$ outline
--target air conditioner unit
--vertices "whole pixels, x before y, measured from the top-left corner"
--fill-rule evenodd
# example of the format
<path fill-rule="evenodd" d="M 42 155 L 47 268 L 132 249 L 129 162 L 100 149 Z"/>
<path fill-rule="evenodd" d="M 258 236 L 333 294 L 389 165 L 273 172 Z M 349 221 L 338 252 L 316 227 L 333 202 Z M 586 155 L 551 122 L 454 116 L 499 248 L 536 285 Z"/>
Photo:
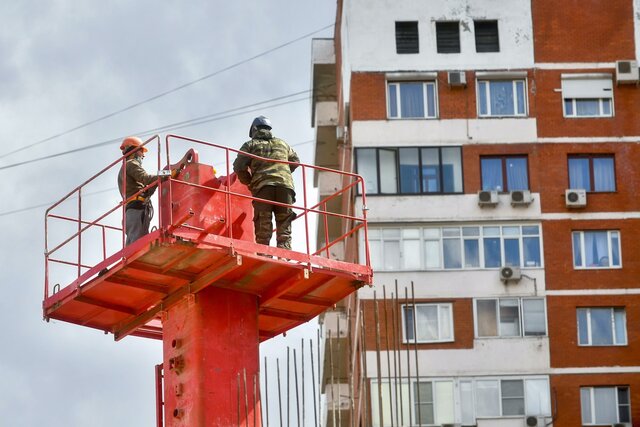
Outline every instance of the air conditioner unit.
<path fill-rule="evenodd" d="M 586 190 L 582 189 L 567 189 L 565 192 L 565 198 L 566 206 L 570 208 L 579 208 L 587 206 L 587 199 Z"/>
<path fill-rule="evenodd" d="M 527 416 L 525 422 L 526 420 L 526 426 L 529 427 L 534 427 L 538 426 L 538 418 L 534 416 Z"/>
<path fill-rule="evenodd" d="M 611 425 L 613 426 L 611 427 L 629 427 L 632 425 L 628 423 L 615 423 Z"/>
<path fill-rule="evenodd" d="M 521 278 L 521 273 L 520 268 L 516 267 L 507 266 L 500 268 L 500 280 L 506 283 L 506 282 L 513 281 L 518 282 Z"/>
<path fill-rule="evenodd" d="M 464 71 L 449 71 L 448 74 L 448 84 L 451 86 L 466 86 L 466 75 Z"/>
<path fill-rule="evenodd" d="M 623 60 L 619 61 L 616 61 L 616 83 L 638 83 L 639 79 L 639 72 L 638 63 L 633 60 Z"/>
<path fill-rule="evenodd" d="M 493 206 L 497 205 L 499 201 L 498 198 L 498 192 L 495 190 L 490 191 L 486 190 L 478 191 L 478 205 L 481 207 L 489 206 Z"/>
<path fill-rule="evenodd" d="M 533 200 L 530 190 L 515 190 L 510 192 L 511 206 L 525 206 L 531 204 Z"/>

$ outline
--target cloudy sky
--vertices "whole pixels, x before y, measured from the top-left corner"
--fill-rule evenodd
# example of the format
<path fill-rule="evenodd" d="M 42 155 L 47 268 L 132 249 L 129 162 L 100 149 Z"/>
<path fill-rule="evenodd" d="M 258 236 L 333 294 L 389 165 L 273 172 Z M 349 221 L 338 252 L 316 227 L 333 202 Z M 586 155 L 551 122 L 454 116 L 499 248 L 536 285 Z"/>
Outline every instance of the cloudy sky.
<path fill-rule="evenodd" d="M 161 361 L 161 342 L 130 337 L 116 343 L 109 334 L 56 321 L 43 322 L 41 309 L 44 278 L 44 209 L 119 156 L 119 139 L 130 134 L 148 135 L 153 129 L 206 116 L 213 120 L 171 132 L 236 147 L 247 139 L 248 126 L 255 115 L 264 114 L 272 119 L 275 134 L 291 143 L 305 163 L 313 163 L 313 130 L 310 125 L 310 103 L 307 93 L 292 95 L 310 89 L 311 37 L 332 37 L 336 1 L 294 0 L 243 1 L 111 0 L 105 1 L 23 0 L 0 2 L 0 125 L 1 239 L 0 284 L 0 350 L 0 425 L 15 427 L 45 425 L 54 427 L 153 426 L 155 421 L 153 366 Z M 290 334 L 291 342 L 275 339 L 260 351 L 281 358 L 287 345 L 295 346 L 307 330 Z M 53 155 L 93 145 L 97 147 L 58 156 Z"/>

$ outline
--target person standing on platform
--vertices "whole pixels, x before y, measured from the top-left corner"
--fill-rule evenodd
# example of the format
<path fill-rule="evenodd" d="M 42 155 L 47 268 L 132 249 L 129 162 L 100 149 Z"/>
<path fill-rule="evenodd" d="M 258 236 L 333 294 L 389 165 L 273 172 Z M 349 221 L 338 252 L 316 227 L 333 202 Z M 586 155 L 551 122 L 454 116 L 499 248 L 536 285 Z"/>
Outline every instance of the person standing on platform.
<path fill-rule="evenodd" d="M 141 190 L 158 179 L 157 175 L 148 174 L 141 165 L 145 154 L 148 150 L 143 145 L 139 137 L 126 137 L 120 147 L 123 156 L 127 156 L 124 164 L 121 168 L 118 175 L 118 187 L 123 199 L 128 200 Z M 126 245 L 130 244 L 149 233 L 149 228 L 154 212 L 150 197 L 155 192 L 156 186 L 153 186 L 137 195 L 126 203 L 124 225 L 126 237 Z"/>
<path fill-rule="evenodd" d="M 271 132 L 272 126 L 268 117 L 260 116 L 254 119 L 250 127 L 249 135 L 252 139 L 243 144 L 233 164 L 233 168 L 241 183 L 246 184 L 254 197 L 290 205 L 295 202 L 295 191 L 292 173 L 299 165 L 278 162 L 285 161 L 299 164 L 299 158 L 295 151 L 284 141 L 273 136 Z M 277 247 L 291 250 L 291 222 L 297 216 L 290 207 L 271 204 L 253 200 L 254 213 L 253 217 L 256 243 L 269 245 L 273 232 L 272 213 L 275 218 Z M 250 154 L 275 161 L 271 162 L 250 157 L 242 154 L 243 151 Z"/>

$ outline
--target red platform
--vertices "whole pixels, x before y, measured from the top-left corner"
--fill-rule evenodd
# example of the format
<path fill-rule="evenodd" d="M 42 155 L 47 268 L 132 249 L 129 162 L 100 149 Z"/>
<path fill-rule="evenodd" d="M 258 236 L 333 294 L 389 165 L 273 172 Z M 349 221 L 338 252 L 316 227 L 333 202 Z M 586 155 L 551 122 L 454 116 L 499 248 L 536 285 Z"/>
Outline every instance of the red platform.
<path fill-rule="evenodd" d="M 51 234 L 53 226 L 48 223 L 54 219 L 83 224 L 81 231 L 74 233 L 69 241 L 52 251 L 47 249 L 47 274 L 51 263 L 72 264 L 79 274 L 57 293 L 49 294 L 49 273 L 46 281 L 43 307 L 45 319 L 56 319 L 113 333 L 117 341 L 127 334 L 162 339 L 162 313 L 182 298 L 200 291 L 209 285 L 255 295 L 258 299 L 260 341 L 284 332 L 315 317 L 363 285 L 372 283 L 372 272 L 367 263 L 353 264 L 326 258 L 324 250 L 319 253 L 304 253 L 260 245 L 253 242 L 252 199 L 246 187 L 235 180 L 234 174 L 227 184 L 227 177 L 215 177 L 211 166 L 198 163 L 198 154 L 192 149 L 179 163 L 183 167 L 176 179 L 159 180 L 160 227 L 131 245 L 113 253 L 94 265 L 88 265 L 80 259 L 61 260 L 55 257 L 62 247 L 71 246 L 93 227 L 114 228 L 121 234 L 121 228 L 105 225 L 103 217 L 92 221 L 54 214 L 55 210 L 63 201 L 81 193 L 82 188 L 98 176 L 119 168 L 123 159 L 118 160 L 74 191 L 47 212 L 47 232 Z M 321 217 L 328 214 L 318 209 L 323 203 L 308 208 L 296 207 L 300 221 L 311 212 Z M 232 151 L 226 157 L 235 158 L 234 150 L 194 140 L 188 140 L 205 148 Z M 366 218 L 336 215 L 357 222 L 357 229 L 366 230 Z M 110 211 L 121 215 L 121 204 Z M 298 200 L 305 200 L 307 195 L 298 191 Z M 316 167 L 304 165 L 299 170 Z"/>

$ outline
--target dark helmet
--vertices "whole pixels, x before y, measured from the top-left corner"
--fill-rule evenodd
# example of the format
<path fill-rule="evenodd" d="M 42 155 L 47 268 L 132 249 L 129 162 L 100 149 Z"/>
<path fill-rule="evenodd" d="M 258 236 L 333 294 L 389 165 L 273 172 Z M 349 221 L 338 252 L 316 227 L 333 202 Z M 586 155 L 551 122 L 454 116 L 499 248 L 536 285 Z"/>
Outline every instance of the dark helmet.
<path fill-rule="evenodd" d="M 249 135 L 252 139 L 254 134 L 256 130 L 265 128 L 271 130 L 272 128 L 270 120 L 267 117 L 263 116 L 259 116 L 254 119 L 252 123 L 250 128 Z"/>

